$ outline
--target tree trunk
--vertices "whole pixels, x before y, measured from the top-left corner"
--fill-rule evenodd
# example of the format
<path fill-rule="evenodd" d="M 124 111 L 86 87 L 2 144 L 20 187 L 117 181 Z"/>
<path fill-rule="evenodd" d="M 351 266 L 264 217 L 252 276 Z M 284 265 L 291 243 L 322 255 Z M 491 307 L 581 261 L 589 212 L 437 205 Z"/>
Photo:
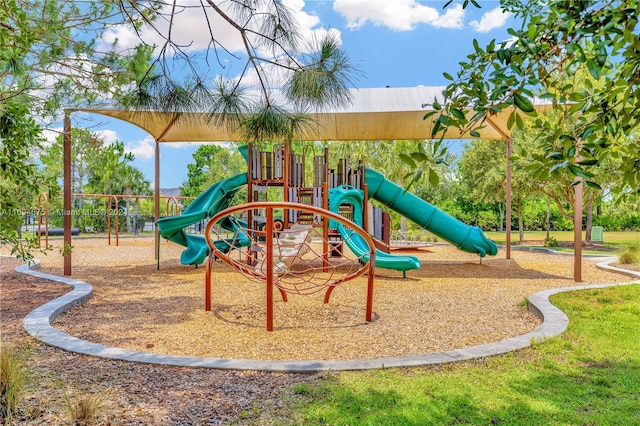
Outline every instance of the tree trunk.
<path fill-rule="evenodd" d="M 519 242 L 523 243 L 524 239 L 524 227 L 523 223 L 522 204 L 522 200 L 518 198 L 517 203 L 518 227 L 519 229 Z"/>
<path fill-rule="evenodd" d="M 593 202 L 589 202 L 587 206 L 587 211 L 586 230 L 585 241 L 591 242 L 592 240 L 592 236 L 593 214 Z"/>
<path fill-rule="evenodd" d="M 499 231 L 503 233 L 505 229 L 504 225 L 505 217 L 505 213 L 506 207 L 503 203 L 499 203 Z"/>
<path fill-rule="evenodd" d="M 133 232 L 132 223 L 131 225 L 130 206 L 130 198 L 127 197 L 125 200 L 125 207 L 126 227 L 128 233 L 129 233 Z"/>
<path fill-rule="evenodd" d="M 550 220 L 550 199 L 551 198 L 547 197 L 547 201 L 546 216 L 545 221 L 546 233 L 546 237 L 547 241 L 549 240 L 550 236 L 550 225 L 551 227 Z"/>
<path fill-rule="evenodd" d="M 133 227 L 134 225 L 134 231 L 135 235 L 139 235 L 139 222 L 138 218 L 139 210 L 139 198 L 135 198 L 134 209 L 134 222 Z"/>

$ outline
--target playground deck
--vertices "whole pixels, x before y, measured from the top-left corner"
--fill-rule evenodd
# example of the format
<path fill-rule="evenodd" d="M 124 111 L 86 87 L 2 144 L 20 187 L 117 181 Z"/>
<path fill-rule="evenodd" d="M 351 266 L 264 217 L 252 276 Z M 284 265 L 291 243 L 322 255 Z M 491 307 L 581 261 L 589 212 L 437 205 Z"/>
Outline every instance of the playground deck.
<path fill-rule="evenodd" d="M 526 297 L 541 290 L 573 286 L 571 257 L 538 253 L 515 252 L 511 261 L 500 255 L 480 263 L 477 256 L 459 251 L 448 245 L 437 245 L 417 254 L 423 264 L 422 269 L 410 272 L 405 280 L 400 272 L 378 269 L 374 295 L 374 322 L 364 323 L 366 277 L 347 283 L 336 289 L 329 304 L 322 304 L 322 294 L 307 296 L 291 295 L 287 304 L 275 298 L 274 333 L 264 331 L 265 305 L 264 286 L 248 280 L 225 265 L 217 264 L 213 274 L 214 286 L 213 312 L 204 312 L 204 268 L 183 267 L 178 260 L 181 247 L 162 241 L 162 270 L 156 271 L 153 255 L 153 238 L 130 238 L 118 246 L 107 246 L 104 239 L 78 239 L 74 241 L 74 277 L 94 285 L 94 297 L 83 307 L 74 309 L 56 319 L 54 326 L 70 334 L 93 342 L 135 350 L 165 354 L 215 357 L 292 360 L 373 358 L 421 354 L 492 342 L 531 331 L 540 321 L 526 310 L 523 303 Z M 594 262 L 585 261 L 585 284 L 624 282 L 629 278 L 595 269 Z M 61 260 L 55 251 L 42 258 L 42 272 L 62 274 Z"/>

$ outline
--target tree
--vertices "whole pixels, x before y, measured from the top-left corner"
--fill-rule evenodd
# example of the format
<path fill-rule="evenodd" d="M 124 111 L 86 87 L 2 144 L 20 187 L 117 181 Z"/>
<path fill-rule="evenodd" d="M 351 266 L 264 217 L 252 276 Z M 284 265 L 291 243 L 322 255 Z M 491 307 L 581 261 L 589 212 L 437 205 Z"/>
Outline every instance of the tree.
<path fill-rule="evenodd" d="M 101 147 L 98 156 L 100 167 L 95 168 L 89 179 L 89 186 L 93 192 L 101 194 L 119 194 L 123 192 L 123 185 L 118 179 L 118 173 L 130 162 L 134 160 L 134 155 L 131 153 L 125 153 L 124 142 L 118 141 L 108 144 L 101 140 Z"/>
<path fill-rule="evenodd" d="M 179 113 L 187 111 L 208 112 L 213 123 L 241 133 L 249 140 L 291 139 L 309 122 L 304 113 L 311 107 L 340 106 L 352 101 L 348 87 L 361 73 L 340 48 L 340 41 L 335 33 L 326 30 L 307 40 L 303 40 L 291 11 L 281 0 L 240 0 L 229 2 L 206 0 L 197 5 L 209 34 L 209 38 L 204 57 L 195 55 L 188 48 L 191 42 L 179 41 L 177 35 L 171 31 L 171 25 L 187 8 L 161 1 L 151 1 L 144 4 L 137 2 L 127 2 L 136 12 L 129 15 L 132 24 L 137 24 L 142 16 L 146 27 L 161 40 L 157 55 L 147 73 L 138 81 L 135 89 L 124 100 L 124 105 L 138 109 L 151 109 Z M 222 71 L 225 59 L 237 63 L 243 71 L 233 79 L 207 76 L 215 62 Z M 178 67 L 185 71 L 177 76 L 171 71 Z M 197 59 L 206 61 L 207 67 L 198 66 Z M 162 16 L 156 22 L 145 17 Z M 234 43 L 242 47 L 235 50 Z"/>
<path fill-rule="evenodd" d="M 463 185 L 471 198 L 475 200 L 481 200 L 486 203 L 497 205 L 500 213 L 500 230 L 503 229 L 506 193 L 506 164 L 504 160 L 505 148 L 503 142 L 474 140 L 467 144 L 459 163 L 459 171 Z M 519 240 L 524 241 L 524 231 L 523 204 L 535 193 L 537 183 L 524 168 L 515 168 L 512 174 L 512 184 L 516 213 L 518 218 Z M 514 139 L 517 145 L 521 139 Z"/>
<path fill-rule="evenodd" d="M 119 168 L 134 159 L 133 153 L 125 153 L 124 143 L 120 141 L 109 144 L 102 138 L 86 129 L 72 129 L 71 136 L 71 148 L 72 153 L 71 166 L 72 191 L 76 193 L 91 193 L 108 194 L 120 192 L 119 184 L 113 178 Z M 62 187 L 61 180 L 63 161 L 63 138 L 60 134 L 54 143 L 40 154 L 40 159 L 44 168 L 44 173 L 51 178 L 58 180 L 58 185 Z"/>
<path fill-rule="evenodd" d="M 94 0 L 84 2 L 44 0 L 6 0 L 0 10 L 0 72 L 3 84 L 0 90 L 1 114 L 10 101 L 22 103 L 22 114 L 57 119 L 61 106 L 70 109 L 108 100 L 133 108 L 153 108 L 161 111 L 178 113 L 195 110 L 208 112 L 214 124 L 225 125 L 254 139 L 291 137 L 303 121 L 300 117 L 310 106 L 341 105 L 350 100 L 347 87 L 359 73 L 341 49 L 337 35 L 327 31 L 311 40 L 302 40 L 290 10 L 280 0 L 241 0 L 229 2 L 207 0 L 194 4 L 151 0 L 146 2 Z M 195 7 L 201 12 L 203 28 L 210 36 L 209 42 L 198 51 L 191 49 L 192 41 L 177 40 L 179 35 L 172 31 L 172 22 Z M 242 71 L 234 78 L 215 77 L 229 72 L 225 70 L 225 60 L 239 61 Z M 129 47 L 116 34 L 127 34 L 122 28 L 127 26 L 136 41 Z M 148 43 L 142 36 L 151 32 L 157 37 Z M 23 160 L 16 166 L 28 169 L 28 163 Z M 242 46 L 242 54 L 232 45 L 237 42 Z M 20 187 L 24 181 L 12 182 Z M 226 38 L 235 33 L 236 39 Z"/>
<path fill-rule="evenodd" d="M 464 145 L 466 146 L 458 163 L 458 169 L 461 183 L 468 197 L 472 200 L 481 200 L 486 203 L 497 205 L 500 213 L 500 231 L 503 230 L 506 190 L 506 164 L 504 160 L 504 144 L 494 141 L 474 140 Z"/>
<path fill-rule="evenodd" d="M 92 1 L 82 4 L 72 1 L 59 0 L 55 1 L 5 0 L 0 11 L 0 43 L 3 47 L 0 51 L 0 74 L 3 84 L 0 89 L 0 104 L 15 98 L 31 107 L 31 113 L 46 117 L 58 117 L 61 109 L 122 96 L 135 79 L 135 75 L 147 70 L 152 48 L 141 44 L 125 50 L 115 44 L 99 43 L 106 29 L 119 22 L 117 16 L 125 5 L 109 1 Z"/>
<path fill-rule="evenodd" d="M 196 197 L 202 193 L 207 187 L 220 180 L 247 170 L 247 165 L 239 152 L 233 147 L 224 147 L 219 145 L 207 144 L 199 147 L 193 155 L 195 163 L 187 165 L 187 181 L 183 183 L 180 189 L 183 196 Z"/>
<path fill-rule="evenodd" d="M 98 138 L 87 129 L 73 128 L 71 134 L 72 153 L 71 164 L 71 172 L 72 192 L 77 193 L 83 193 L 94 170 L 99 170 L 100 160 L 99 156 L 104 142 Z M 63 140 L 62 135 L 59 135 L 54 142 L 40 153 L 40 161 L 44 167 L 44 173 L 52 179 L 59 181 L 61 187 L 63 164 Z"/>
<path fill-rule="evenodd" d="M 97 45 L 107 27 L 106 22 L 116 23 L 114 12 L 119 11 L 117 2 L 97 1 L 82 4 L 72 1 L 52 1 L 4 0 L 0 9 L 0 104 L 1 129 L 0 144 L 3 153 L 0 163 L 4 164 L 2 176 L 2 219 L 0 223 L 0 244 L 8 245 L 23 258 L 30 258 L 33 247 L 20 241 L 16 227 L 20 220 L 19 212 L 33 202 L 26 195 L 32 196 L 47 187 L 34 161 L 34 156 L 42 146 L 41 123 L 58 119 L 62 107 L 71 107 L 100 100 L 118 98 L 136 80 L 135 76 L 142 68 L 146 70 L 152 49 L 143 45 L 124 50 L 114 45 Z"/>
<path fill-rule="evenodd" d="M 533 189 L 543 194 L 554 202 L 560 214 L 568 220 L 573 220 L 573 210 L 574 194 L 571 177 L 558 171 L 559 167 L 551 170 L 547 169 L 544 163 L 545 152 L 536 143 L 538 131 L 534 123 L 527 121 L 522 129 L 517 129 L 513 134 L 515 154 L 513 158 L 516 174 L 524 172 Z M 618 171 L 621 167 L 621 159 L 610 155 L 589 169 L 589 180 L 593 183 L 585 188 L 583 199 L 583 208 L 587 211 L 586 234 L 586 240 L 591 241 L 592 216 L 594 203 L 605 194 L 610 195 L 612 189 L 619 181 Z M 555 111 L 550 111 L 541 115 L 542 118 L 554 119 Z M 565 125 L 569 127 L 573 125 L 573 119 L 567 118 Z"/>
<path fill-rule="evenodd" d="M 501 0 L 502 9 L 511 13 L 522 22 L 521 28 L 509 28 L 510 40 L 497 43 L 494 39 L 484 48 L 474 39 L 473 50 L 456 75 L 444 74 L 451 82 L 444 92 L 445 102 L 434 105 L 438 125 L 434 127 L 434 138 L 442 129 L 453 128 L 472 132 L 485 123 L 486 118 L 497 112 L 510 111 L 509 126 L 525 127 L 522 115 L 532 117 L 538 133 L 538 143 L 544 154 L 539 160 L 546 170 L 565 173 L 574 183 L 578 178 L 595 187 L 590 169 L 609 157 L 620 158 L 619 180 L 613 188 L 616 193 L 637 196 L 640 192 L 640 145 L 635 131 L 640 121 L 640 50 L 637 46 L 640 41 L 637 28 L 640 11 L 640 0 L 522 2 L 518 0 Z M 534 95 L 549 102 L 556 114 L 553 119 L 538 117 L 532 102 Z M 584 87 L 571 80 L 581 69 L 600 84 L 594 85 L 587 80 Z M 564 126 L 568 117 L 574 121 L 572 126 Z"/>
<path fill-rule="evenodd" d="M 32 206 L 41 186 L 46 184 L 44 177 L 40 174 L 36 165 L 31 161 L 33 150 L 39 148 L 42 143 L 39 126 L 28 114 L 25 105 L 15 98 L 0 106 L 0 167 L 2 171 L 0 178 L 0 245 L 9 247 L 12 253 L 24 260 L 30 260 L 33 256 L 32 251 L 38 247 L 36 238 L 22 240 L 20 230 L 24 213 L 28 206 Z"/>
<path fill-rule="evenodd" d="M 113 175 L 116 184 L 121 187 L 120 193 L 124 196 L 125 202 L 125 215 L 127 232 L 134 232 L 138 228 L 137 219 L 139 208 L 139 199 L 134 195 L 146 195 L 150 194 L 150 182 L 146 180 L 143 173 L 132 165 L 121 162 L 118 165 Z M 135 199 L 134 207 L 134 211 L 133 215 L 135 219 L 133 224 L 131 218 L 131 201 Z"/>
<path fill-rule="evenodd" d="M 100 137 L 86 129 L 72 129 L 71 136 L 72 153 L 71 166 L 72 193 L 88 193 L 125 195 L 125 211 L 127 228 L 128 232 L 133 231 L 130 214 L 130 203 L 134 199 L 133 195 L 146 195 L 150 192 L 149 183 L 144 177 L 143 173 L 128 163 L 134 160 L 133 154 L 125 152 L 124 143 L 120 141 L 110 144 Z M 55 193 L 59 192 L 61 185 L 60 178 L 62 174 L 63 156 L 63 137 L 61 136 L 39 156 L 44 168 L 43 173 L 50 178 L 53 183 Z M 83 196 L 73 202 L 75 208 L 82 208 Z M 138 207 L 137 201 L 134 206 L 136 215 Z"/>

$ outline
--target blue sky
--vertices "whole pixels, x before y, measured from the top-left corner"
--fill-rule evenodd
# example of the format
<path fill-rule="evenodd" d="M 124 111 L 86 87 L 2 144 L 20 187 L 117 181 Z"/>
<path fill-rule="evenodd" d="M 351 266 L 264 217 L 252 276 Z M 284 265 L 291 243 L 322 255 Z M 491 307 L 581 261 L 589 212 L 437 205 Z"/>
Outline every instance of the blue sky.
<path fill-rule="evenodd" d="M 332 1 L 294 0 L 283 0 L 287 5 L 296 12 L 302 34 L 311 34 L 324 28 L 330 28 L 339 33 L 343 48 L 352 60 L 365 74 L 356 81 L 356 87 L 364 88 L 383 87 L 401 87 L 446 85 L 447 81 L 443 76 L 443 71 L 455 75 L 459 68 L 458 63 L 465 60 L 466 55 L 472 51 L 472 39 L 477 39 L 483 46 L 493 39 L 500 41 L 509 38 L 506 29 L 515 25 L 514 18 L 500 12 L 498 1 L 480 1 L 481 10 L 471 6 L 463 10 L 460 2 L 453 2 L 447 9 L 443 10 L 444 1 L 386 0 L 336 0 Z M 121 140 L 136 157 L 134 165 L 142 171 L 150 182 L 154 183 L 154 141 L 148 134 L 137 127 L 101 116 L 94 115 L 81 124 L 101 133 L 106 140 Z M 177 187 L 186 180 L 187 164 L 192 163 L 192 155 L 198 147 L 194 144 L 161 144 L 161 179 L 160 184 L 162 188 Z M 182 23 L 177 21 L 174 31 L 181 29 L 187 40 L 197 40 L 204 35 L 198 33 L 192 20 L 184 19 Z M 226 76 L 236 71 L 232 65 L 224 71 Z M 460 142 L 453 142 L 452 151 L 459 150 Z M 125 40 L 124 32 L 118 32 L 114 37 Z M 197 41 L 192 49 L 199 48 Z"/>

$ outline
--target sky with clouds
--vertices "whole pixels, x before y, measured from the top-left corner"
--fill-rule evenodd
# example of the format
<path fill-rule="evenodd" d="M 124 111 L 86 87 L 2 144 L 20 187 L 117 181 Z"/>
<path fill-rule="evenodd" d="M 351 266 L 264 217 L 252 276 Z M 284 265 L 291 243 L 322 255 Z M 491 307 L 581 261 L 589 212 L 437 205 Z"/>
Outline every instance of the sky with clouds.
<path fill-rule="evenodd" d="M 422 1 L 410 0 L 283 0 L 284 4 L 292 9 L 297 20 L 301 34 L 309 38 L 317 33 L 330 30 L 335 32 L 352 61 L 364 72 L 355 83 L 356 87 L 404 87 L 445 85 L 444 72 L 455 75 L 459 64 L 472 49 L 472 40 L 477 38 L 482 46 L 493 39 L 500 41 L 508 39 L 507 28 L 516 25 L 512 17 L 500 11 L 498 0 L 480 1 L 481 9 L 470 6 L 465 10 L 457 0 L 443 10 L 445 1 L 435 0 Z M 109 141 L 121 140 L 136 157 L 134 163 L 153 183 L 154 169 L 154 140 L 147 133 L 133 126 L 101 117 L 82 117 L 86 124 L 95 121 L 93 129 Z M 197 144 L 161 144 L 161 188 L 177 187 L 186 180 L 186 170 Z M 180 36 L 179 40 L 187 49 L 196 54 L 206 48 L 209 37 L 202 10 L 196 7 L 185 7 L 172 26 L 172 33 Z M 240 41 L 229 28 L 227 23 L 211 15 L 216 37 L 223 41 L 227 49 L 241 51 Z M 236 63 L 223 59 L 224 69 L 210 64 L 209 76 L 214 79 L 217 74 L 231 79 L 241 72 L 241 62 Z M 122 46 L 135 45 L 136 35 L 123 28 L 113 28 L 103 41 L 110 42 L 117 39 Z M 156 29 L 148 29 L 142 34 L 145 41 L 158 44 L 161 40 L 156 31 L 166 31 L 168 23 L 160 19 Z M 193 6 L 200 2 L 182 0 L 183 5 Z"/>

